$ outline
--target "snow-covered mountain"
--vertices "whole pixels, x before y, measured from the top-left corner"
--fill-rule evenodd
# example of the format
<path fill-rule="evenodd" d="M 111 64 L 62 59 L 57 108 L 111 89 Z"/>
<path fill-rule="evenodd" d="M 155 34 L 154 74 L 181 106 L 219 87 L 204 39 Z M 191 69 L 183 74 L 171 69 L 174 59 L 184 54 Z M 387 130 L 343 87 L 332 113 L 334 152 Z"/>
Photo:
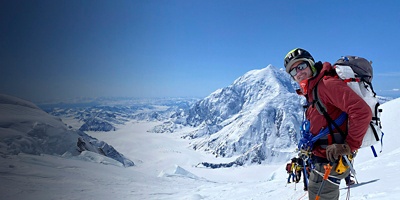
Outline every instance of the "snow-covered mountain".
<path fill-rule="evenodd" d="M 102 141 L 96 139 L 79 130 L 71 130 L 62 122 L 60 118 L 50 115 L 32 103 L 18 98 L 6 95 L 0 94 L 0 128 L 1 132 L 0 137 L 0 152 L 1 156 L 14 155 L 21 153 L 32 154 L 36 155 L 45 154 L 63 156 L 82 156 L 89 160 L 93 158 L 93 153 L 103 155 L 102 159 L 100 155 L 96 158 L 101 158 L 103 162 L 111 162 L 109 158 L 113 159 L 119 162 L 124 166 L 134 166 L 133 162 L 117 151 L 110 145 Z"/>
<path fill-rule="evenodd" d="M 180 124 L 189 125 L 197 129 L 185 135 L 185 138 L 193 139 L 192 146 L 195 149 L 210 152 L 218 157 L 227 157 L 240 156 L 236 160 L 230 163 L 218 164 L 203 163 L 204 165 L 217 167 L 222 166 L 243 165 L 249 163 L 260 163 L 264 161 L 272 162 L 286 159 L 290 153 L 286 149 L 292 149 L 298 139 L 297 131 L 300 124 L 303 110 L 301 106 L 303 99 L 297 95 L 294 89 L 295 83 L 285 72 L 270 65 L 265 68 L 258 70 L 252 70 L 237 79 L 229 86 L 218 90 L 196 103 L 185 113 L 181 113 L 180 116 L 173 119 L 173 123 L 170 121 L 154 129 L 157 132 L 162 132 L 163 129 L 169 132 L 176 126 Z"/>

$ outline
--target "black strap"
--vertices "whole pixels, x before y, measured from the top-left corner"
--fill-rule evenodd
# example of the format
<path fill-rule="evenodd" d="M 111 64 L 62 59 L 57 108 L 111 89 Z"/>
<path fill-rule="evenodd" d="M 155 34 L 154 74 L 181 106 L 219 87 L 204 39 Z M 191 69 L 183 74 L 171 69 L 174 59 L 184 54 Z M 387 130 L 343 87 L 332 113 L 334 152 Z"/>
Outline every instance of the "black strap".
<path fill-rule="evenodd" d="M 362 79 L 364 84 L 364 87 L 367 88 L 368 88 L 368 85 L 370 89 L 373 94 L 373 97 L 376 97 L 376 94 L 372 86 L 372 84 L 364 79 Z"/>
<path fill-rule="evenodd" d="M 378 140 L 379 142 L 379 137 L 375 128 L 372 123 L 373 122 L 370 122 L 370 126 L 374 134 L 374 136 L 377 142 Z"/>
<path fill-rule="evenodd" d="M 335 128 L 341 135 L 344 139 L 346 136 L 346 135 L 341 129 L 329 115 L 326 108 L 320 100 L 319 98 L 318 91 L 318 86 L 322 78 L 321 78 L 313 89 L 313 93 L 314 101 L 313 101 L 316 105 L 317 106 L 317 110 L 324 116 L 328 123 L 328 125 L 333 142 L 336 143 L 335 138 L 333 135 L 333 130 L 332 130 L 330 125 L 332 124 Z"/>

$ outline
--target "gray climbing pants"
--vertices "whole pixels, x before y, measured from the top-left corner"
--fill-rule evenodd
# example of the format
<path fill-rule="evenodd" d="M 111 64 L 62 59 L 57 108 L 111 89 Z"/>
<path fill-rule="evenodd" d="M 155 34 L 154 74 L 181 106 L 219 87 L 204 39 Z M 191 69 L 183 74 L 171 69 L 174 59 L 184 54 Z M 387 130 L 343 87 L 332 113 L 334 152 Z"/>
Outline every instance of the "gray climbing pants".
<path fill-rule="evenodd" d="M 341 179 L 342 179 L 348 176 L 350 172 L 350 168 L 344 172 L 345 173 L 339 174 L 335 171 L 337 164 L 333 164 L 329 179 L 326 182 L 320 194 L 320 200 L 338 200 L 339 198 L 339 187 Z M 315 200 L 316 197 L 323 180 L 323 176 L 325 172 L 324 165 L 328 164 L 326 163 L 314 163 L 315 169 L 312 170 L 310 175 L 309 180 L 308 192 L 309 200 Z"/>

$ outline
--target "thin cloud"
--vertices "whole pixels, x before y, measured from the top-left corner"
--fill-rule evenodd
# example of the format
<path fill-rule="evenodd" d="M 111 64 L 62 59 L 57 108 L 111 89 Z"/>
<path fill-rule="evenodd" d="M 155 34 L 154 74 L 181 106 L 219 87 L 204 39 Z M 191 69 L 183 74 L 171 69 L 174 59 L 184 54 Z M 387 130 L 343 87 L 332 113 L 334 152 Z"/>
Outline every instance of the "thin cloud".
<path fill-rule="evenodd" d="M 392 93 L 392 92 L 396 93 L 400 92 L 400 88 L 393 88 L 393 89 L 379 90 L 379 92 L 388 92 Z"/>
<path fill-rule="evenodd" d="M 400 78 L 400 72 L 388 72 L 384 73 L 378 73 L 373 76 L 378 76 L 391 77 L 395 77 L 399 76 Z"/>

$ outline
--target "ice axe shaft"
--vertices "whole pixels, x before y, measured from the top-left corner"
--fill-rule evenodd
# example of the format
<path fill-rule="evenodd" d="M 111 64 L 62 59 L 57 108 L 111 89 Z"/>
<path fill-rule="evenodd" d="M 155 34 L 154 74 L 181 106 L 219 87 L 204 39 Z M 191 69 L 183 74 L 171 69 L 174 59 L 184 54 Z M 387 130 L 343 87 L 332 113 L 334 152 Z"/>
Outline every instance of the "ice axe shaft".
<path fill-rule="evenodd" d="M 324 166 L 325 172 L 323 178 L 323 180 L 321 184 L 317 194 L 315 200 L 319 200 L 320 199 L 320 195 L 322 191 L 325 184 L 326 183 L 332 168 L 332 164 L 330 163 L 329 163 Z"/>

